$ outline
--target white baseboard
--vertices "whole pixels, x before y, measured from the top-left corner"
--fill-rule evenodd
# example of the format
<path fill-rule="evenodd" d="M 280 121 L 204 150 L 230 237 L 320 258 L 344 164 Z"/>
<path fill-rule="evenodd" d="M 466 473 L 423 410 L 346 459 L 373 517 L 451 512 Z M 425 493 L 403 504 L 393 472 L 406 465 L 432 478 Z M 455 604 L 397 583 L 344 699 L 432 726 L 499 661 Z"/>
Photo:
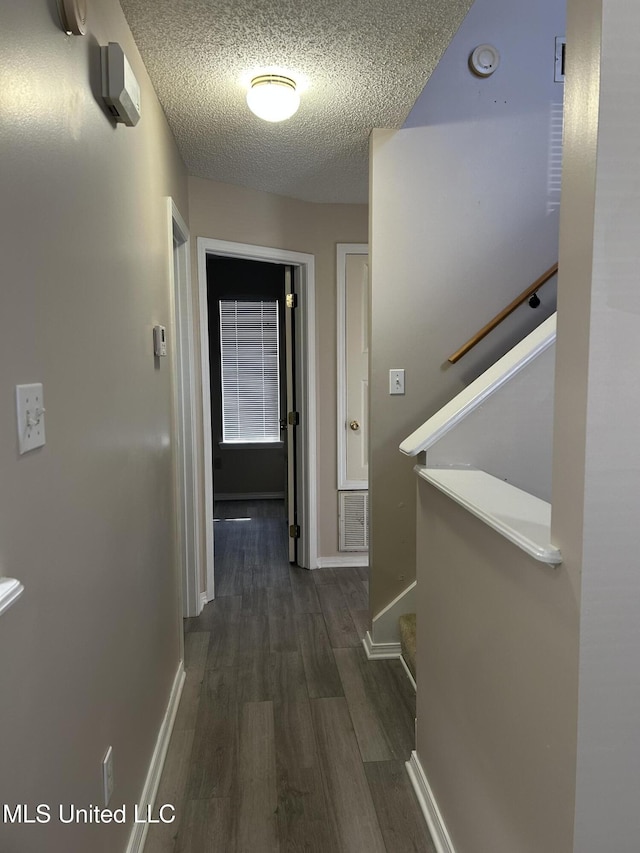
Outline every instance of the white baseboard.
<path fill-rule="evenodd" d="M 416 682 L 403 657 L 400 643 L 374 643 L 372 639 L 369 631 L 367 631 L 362 641 L 368 660 L 393 659 L 399 659 L 414 690 L 417 692 Z"/>
<path fill-rule="evenodd" d="M 205 605 L 209 603 L 209 600 L 207 592 L 201 592 L 200 595 L 200 610 L 201 612 Z"/>
<path fill-rule="evenodd" d="M 417 692 L 417 687 L 415 679 L 405 660 L 401 654 L 400 659 L 401 663 L 410 682 L 415 692 Z"/>
<path fill-rule="evenodd" d="M 214 501 L 239 501 L 262 500 L 284 500 L 285 496 L 285 492 L 267 492 L 263 493 L 214 493 Z"/>
<path fill-rule="evenodd" d="M 157 738 L 138 808 L 138 814 L 146 816 L 148 808 L 153 808 L 179 704 L 185 679 L 184 661 L 180 661 L 174 680 L 168 704 Z M 149 823 L 135 823 L 130 835 L 126 853 L 143 853 Z"/>
<path fill-rule="evenodd" d="M 405 765 L 412 784 L 427 824 L 437 853 L 455 853 L 452 842 L 428 781 L 418 757 L 416 751 L 412 751 L 410 759 Z"/>
<path fill-rule="evenodd" d="M 401 657 L 401 646 L 400 642 L 394 643 L 374 643 L 369 631 L 367 631 L 362 641 L 368 659 L 389 659 Z"/>
<path fill-rule="evenodd" d="M 339 568 L 362 567 L 368 567 L 369 563 L 368 552 L 355 552 L 352 554 L 329 557 L 317 557 L 317 568 Z"/>
<path fill-rule="evenodd" d="M 375 645 L 394 643 L 400 643 L 399 619 L 403 615 L 416 612 L 415 598 L 416 594 L 416 583 L 415 581 L 381 611 L 373 617 L 371 633 Z"/>

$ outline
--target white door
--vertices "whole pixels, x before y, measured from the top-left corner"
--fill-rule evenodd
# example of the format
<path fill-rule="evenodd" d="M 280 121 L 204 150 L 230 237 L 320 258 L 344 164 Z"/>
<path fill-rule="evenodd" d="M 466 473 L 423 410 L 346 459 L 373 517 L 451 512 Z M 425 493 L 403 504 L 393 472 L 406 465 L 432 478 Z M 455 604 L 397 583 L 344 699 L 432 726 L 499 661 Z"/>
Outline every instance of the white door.
<path fill-rule="evenodd" d="M 338 246 L 338 331 L 339 409 L 338 440 L 339 468 L 338 489 L 368 489 L 368 370 L 369 348 L 368 297 L 368 259 L 367 246 L 362 244 L 343 244 Z"/>

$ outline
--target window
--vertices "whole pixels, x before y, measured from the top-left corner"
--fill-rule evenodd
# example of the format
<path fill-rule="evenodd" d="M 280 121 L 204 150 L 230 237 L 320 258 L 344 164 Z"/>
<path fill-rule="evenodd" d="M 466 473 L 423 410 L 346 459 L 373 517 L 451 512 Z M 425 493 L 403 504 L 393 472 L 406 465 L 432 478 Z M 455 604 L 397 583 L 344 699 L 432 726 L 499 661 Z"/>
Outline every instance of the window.
<path fill-rule="evenodd" d="M 222 435 L 224 443 L 263 443 L 280 441 L 280 423 L 279 331 L 278 301 L 251 301 L 219 300 L 220 316 L 221 375 L 222 383 Z"/>

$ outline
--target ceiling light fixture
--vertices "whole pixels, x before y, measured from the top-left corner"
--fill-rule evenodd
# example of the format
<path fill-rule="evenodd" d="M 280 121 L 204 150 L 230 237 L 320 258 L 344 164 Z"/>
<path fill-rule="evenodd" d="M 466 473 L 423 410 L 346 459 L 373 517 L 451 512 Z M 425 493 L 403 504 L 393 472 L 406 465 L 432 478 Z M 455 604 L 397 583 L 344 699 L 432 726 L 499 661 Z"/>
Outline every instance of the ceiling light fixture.
<path fill-rule="evenodd" d="M 290 118 L 298 109 L 300 102 L 300 97 L 297 91 L 296 83 L 292 78 L 276 74 L 264 74 L 254 77 L 251 81 L 249 90 L 247 94 L 247 104 L 253 113 L 264 120 L 271 122 L 278 122 Z"/>

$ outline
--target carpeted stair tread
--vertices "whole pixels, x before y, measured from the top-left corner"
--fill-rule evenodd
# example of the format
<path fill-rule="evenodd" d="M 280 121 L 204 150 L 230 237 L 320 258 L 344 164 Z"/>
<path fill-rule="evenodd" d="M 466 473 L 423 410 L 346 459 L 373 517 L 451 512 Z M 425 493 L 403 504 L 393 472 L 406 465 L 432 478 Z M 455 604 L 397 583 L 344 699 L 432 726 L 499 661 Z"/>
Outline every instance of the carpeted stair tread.
<path fill-rule="evenodd" d="M 415 680 L 416 677 L 416 613 L 402 615 L 399 620 L 399 624 L 401 641 L 402 655 Z"/>

